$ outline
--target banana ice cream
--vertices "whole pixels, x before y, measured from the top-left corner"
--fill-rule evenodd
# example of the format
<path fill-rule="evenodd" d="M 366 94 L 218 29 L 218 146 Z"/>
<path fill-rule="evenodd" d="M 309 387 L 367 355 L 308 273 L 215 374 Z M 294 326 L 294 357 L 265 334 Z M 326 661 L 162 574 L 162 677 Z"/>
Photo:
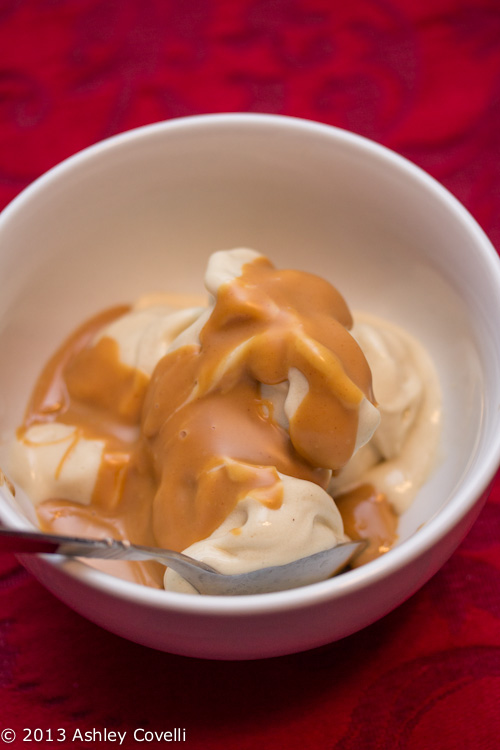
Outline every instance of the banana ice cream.
<path fill-rule="evenodd" d="M 370 546 L 358 562 L 365 562 L 388 550 L 397 538 L 397 516 L 406 509 L 431 470 L 440 431 L 440 396 L 436 375 L 427 354 L 415 340 L 399 328 L 371 317 L 352 316 L 341 294 L 325 280 L 308 273 L 276 269 L 267 258 L 249 249 L 213 253 L 204 278 L 209 297 L 206 304 L 178 309 L 161 295 L 142 299 L 131 308 L 119 308 L 102 313 L 74 333 L 49 362 L 36 385 L 23 422 L 12 445 L 10 474 L 34 502 L 42 530 L 84 536 L 109 536 L 184 552 L 226 573 L 238 573 L 289 562 L 353 538 L 370 538 Z M 114 563 L 114 572 L 142 583 L 185 592 L 194 591 L 181 577 L 156 563 Z"/>

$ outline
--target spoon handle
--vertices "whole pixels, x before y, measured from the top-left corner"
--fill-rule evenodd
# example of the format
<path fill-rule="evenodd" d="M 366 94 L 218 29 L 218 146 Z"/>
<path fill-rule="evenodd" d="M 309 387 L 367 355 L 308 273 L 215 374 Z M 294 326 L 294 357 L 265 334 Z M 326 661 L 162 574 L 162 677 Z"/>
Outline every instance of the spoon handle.
<path fill-rule="evenodd" d="M 0 528 L 0 553 L 57 553 L 60 542 L 54 536 L 34 532 L 6 529 Z"/>
<path fill-rule="evenodd" d="M 111 538 L 93 539 L 46 534 L 42 532 L 0 528 L 0 553 L 9 552 L 21 554 L 26 553 L 38 553 L 59 554 L 71 557 L 82 557 L 115 560 L 130 560 L 141 561 L 154 559 L 166 565 L 175 560 L 193 564 L 209 572 L 214 572 L 213 568 L 199 561 L 194 561 L 190 558 L 175 551 L 137 545 L 133 545 L 126 540 L 116 540 Z"/>

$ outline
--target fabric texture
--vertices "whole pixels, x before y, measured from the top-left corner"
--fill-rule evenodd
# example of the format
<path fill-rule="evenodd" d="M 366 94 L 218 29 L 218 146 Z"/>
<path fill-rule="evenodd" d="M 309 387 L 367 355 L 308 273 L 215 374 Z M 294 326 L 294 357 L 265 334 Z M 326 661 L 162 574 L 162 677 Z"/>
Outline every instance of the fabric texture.
<path fill-rule="evenodd" d="M 356 0 L 346 3 L 327 0 L 0 0 L 0 208 L 43 172 L 71 154 L 103 138 L 140 125 L 184 115 L 226 111 L 268 112 L 299 116 L 350 129 L 398 151 L 432 174 L 465 204 L 498 248 L 500 239 L 500 5 L 497 0 Z M 211 662 L 159 653 L 116 637 L 81 618 L 52 596 L 10 556 L 0 556 L 0 743 L 9 741 L 8 728 L 18 734 L 11 747 L 26 747 L 24 727 L 44 731 L 42 746 L 85 747 L 77 732 L 128 731 L 122 747 L 142 746 L 132 733 L 139 728 L 152 732 L 185 728 L 184 745 L 190 749 L 323 748 L 330 750 L 457 750 L 495 750 L 500 744 L 500 478 L 496 479 L 486 506 L 465 541 L 437 575 L 405 604 L 362 632 L 312 652 L 253 662 Z M 97 746 L 119 745 L 108 738 Z"/>

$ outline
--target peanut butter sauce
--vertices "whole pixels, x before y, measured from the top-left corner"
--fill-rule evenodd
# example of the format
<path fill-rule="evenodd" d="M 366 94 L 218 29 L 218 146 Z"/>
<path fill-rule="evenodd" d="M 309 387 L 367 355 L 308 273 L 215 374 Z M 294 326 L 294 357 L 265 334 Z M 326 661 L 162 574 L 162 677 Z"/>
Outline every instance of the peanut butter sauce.
<path fill-rule="evenodd" d="M 353 320 L 342 297 L 330 284 L 316 276 L 296 271 L 279 271 L 264 257 L 246 264 L 238 278 L 220 287 L 212 314 L 201 331 L 198 342 L 175 349 L 160 360 L 150 381 L 145 374 L 120 362 L 117 342 L 110 338 L 94 339 L 106 324 L 128 310 L 124 307 L 103 313 L 78 330 L 53 357 L 39 379 L 19 433 L 20 438 L 31 424 L 56 420 L 77 427 L 77 435 L 102 441 L 105 449 L 90 505 L 83 506 L 61 498 L 50 498 L 39 506 L 39 519 L 44 530 L 130 538 L 131 542 L 181 550 L 211 534 L 248 492 L 273 509 L 283 501 L 279 472 L 327 487 L 331 472 L 340 469 L 353 454 L 358 426 L 358 408 L 364 396 L 373 402 L 370 370 L 358 345 L 348 332 Z M 289 415 L 288 432 L 275 419 L 272 402 L 261 397 L 260 383 L 273 385 L 285 382 L 292 367 L 304 374 L 309 388 L 293 414 Z M 160 566 L 135 564 L 128 576 L 151 585 L 161 585 Z M 344 502 L 350 519 L 354 501 Z"/>
<path fill-rule="evenodd" d="M 362 484 L 350 491 L 336 497 L 336 502 L 342 517 L 346 534 L 353 540 L 369 539 L 368 547 L 355 559 L 353 566 L 358 566 L 366 563 L 378 557 L 391 548 L 397 539 L 397 517 L 384 495 L 378 492 L 372 485 Z"/>
<path fill-rule="evenodd" d="M 120 363 L 116 344 L 113 340 L 101 341 L 95 346 L 91 345 L 97 334 L 108 324 L 128 311 L 129 306 L 120 306 L 100 313 L 78 328 L 47 363 L 36 384 L 21 427 L 18 431 L 18 436 L 22 436 L 27 429 L 34 424 L 56 421 L 77 426 L 86 437 L 120 442 L 122 437 L 130 431 L 130 427 L 138 421 L 148 379 L 139 372 Z"/>

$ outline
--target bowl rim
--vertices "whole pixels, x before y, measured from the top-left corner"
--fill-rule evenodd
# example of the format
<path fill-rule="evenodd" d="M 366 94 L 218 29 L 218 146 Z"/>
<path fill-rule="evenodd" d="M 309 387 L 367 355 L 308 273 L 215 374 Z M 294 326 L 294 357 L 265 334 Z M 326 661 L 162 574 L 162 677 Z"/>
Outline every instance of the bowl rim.
<path fill-rule="evenodd" d="M 500 428 L 481 454 L 480 461 L 472 476 L 463 480 L 447 504 L 410 537 L 377 560 L 332 579 L 287 591 L 235 597 L 204 596 L 167 592 L 120 579 L 75 560 L 68 560 L 58 556 L 41 556 L 48 565 L 53 566 L 83 584 L 114 598 L 160 610 L 205 616 L 229 615 L 239 617 L 305 608 L 356 593 L 409 565 L 446 536 L 481 500 L 494 477 L 500 463 Z M 296 117 L 255 113 L 229 112 L 181 117 L 142 126 L 112 136 L 79 151 L 53 167 L 30 184 L 4 208 L 0 215 L 0 230 L 28 203 L 47 187 L 87 162 L 109 152 L 157 135 L 207 128 L 239 128 L 283 129 L 335 141 L 336 145 L 360 150 L 368 159 L 382 161 L 431 195 L 445 207 L 470 237 L 495 285 L 500 289 L 500 258 L 488 237 L 466 208 L 442 185 L 420 167 L 388 148 L 365 137 L 335 126 Z M 11 522 L 16 526 L 30 525 L 12 508 Z M 0 515 L 9 517 L 9 508 L 0 507 Z M 495 417 L 500 427 L 500 413 Z"/>

